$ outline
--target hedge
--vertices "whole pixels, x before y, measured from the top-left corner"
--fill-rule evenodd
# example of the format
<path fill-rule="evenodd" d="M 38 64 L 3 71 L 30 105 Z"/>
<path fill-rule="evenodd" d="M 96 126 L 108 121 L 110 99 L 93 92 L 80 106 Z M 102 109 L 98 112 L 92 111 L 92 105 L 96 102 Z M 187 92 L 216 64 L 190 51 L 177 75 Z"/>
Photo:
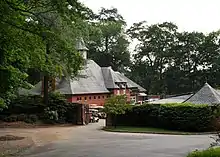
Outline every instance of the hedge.
<path fill-rule="evenodd" d="M 61 95 L 57 93 L 51 93 L 49 96 L 48 106 L 43 103 L 43 98 L 38 96 L 22 96 L 12 101 L 10 105 L 2 111 L 0 111 L 0 119 L 6 122 L 25 121 L 23 122 L 33 123 L 39 120 L 43 121 L 47 123 L 72 123 L 76 124 L 77 118 L 77 112 L 79 105 L 77 104 L 72 103 L 68 103 L 65 98 Z M 58 116 L 56 120 L 52 119 L 48 115 L 48 111 L 57 112 Z"/>
<path fill-rule="evenodd" d="M 166 129 L 182 131 L 199 132 L 209 131 L 213 130 L 213 122 L 215 117 L 213 111 L 213 107 L 206 105 L 198 105 L 186 103 L 181 103 L 183 104 L 146 104 L 139 106 L 135 106 L 131 109 L 133 110 L 128 111 L 123 115 L 119 115 L 117 116 L 116 125 L 135 126 L 141 126 L 161 128 Z"/>
<path fill-rule="evenodd" d="M 189 154 L 187 157 L 219 157 L 220 155 L 220 148 L 211 148 L 206 150 L 200 151 L 195 151 Z"/>

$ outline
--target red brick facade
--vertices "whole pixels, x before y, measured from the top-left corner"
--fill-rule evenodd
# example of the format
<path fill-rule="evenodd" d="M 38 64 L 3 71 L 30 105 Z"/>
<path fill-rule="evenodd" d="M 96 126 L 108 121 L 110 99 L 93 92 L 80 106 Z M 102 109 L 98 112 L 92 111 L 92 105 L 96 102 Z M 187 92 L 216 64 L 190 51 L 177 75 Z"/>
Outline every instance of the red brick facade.
<path fill-rule="evenodd" d="M 106 94 L 100 93 L 102 94 L 89 94 L 75 95 L 69 98 L 68 99 L 69 102 L 72 102 L 84 104 L 95 104 L 99 106 L 103 106 L 105 102 L 105 100 L 109 97 L 110 97 L 111 94 L 117 95 L 121 95 L 126 94 L 127 100 L 129 103 L 130 101 L 130 89 L 115 89 L 111 91 L 111 93 Z"/>
<path fill-rule="evenodd" d="M 102 94 L 89 94 L 75 95 L 68 99 L 69 102 L 75 102 L 83 104 L 95 104 L 99 106 L 103 106 L 105 102 L 105 100 L 111 95 L 109 94 L 104 94 L 100 93 Z"/>

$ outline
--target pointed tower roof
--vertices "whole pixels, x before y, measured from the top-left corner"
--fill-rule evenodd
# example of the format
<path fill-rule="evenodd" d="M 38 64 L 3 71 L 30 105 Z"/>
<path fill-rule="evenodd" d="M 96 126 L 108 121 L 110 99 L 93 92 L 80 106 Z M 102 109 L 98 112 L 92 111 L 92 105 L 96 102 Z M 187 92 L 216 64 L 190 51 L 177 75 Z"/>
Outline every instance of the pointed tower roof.
<path fill-rule="evenodd" d="M 79 51 L 88 51 L 88 48 L 86 46 L 84 41 L 82 37 L 81 37 L 77 40 L 76 45 L 76 49 Z"/>
<path fill-rule="evenodd" d="M 213 88 L 207 83 L 205 83 L 205 85 L 196 93 L 190 97 L 185 101 L 183 102 L 188 102 L 196 104 L 206 104 L 210 105 L 215 104 L 220 104 L 220 95 L 218 91 Z"/>

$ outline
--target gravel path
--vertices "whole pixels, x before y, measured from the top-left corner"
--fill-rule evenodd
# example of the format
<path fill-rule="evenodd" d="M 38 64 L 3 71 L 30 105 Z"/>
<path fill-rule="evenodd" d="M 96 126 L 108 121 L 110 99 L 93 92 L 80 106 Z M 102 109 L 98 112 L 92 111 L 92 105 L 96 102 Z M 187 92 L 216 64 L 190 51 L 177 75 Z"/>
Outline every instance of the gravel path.
<path fill-rule="evenodd" d="M 211 140 L 208 135 L 193 135 L 189 136 L 183 135 L 167 135 L 145 134 L 123 133 L 118 133 L 106 132 L 99 130 L 100 126 L 104 126 L 104 121 L 94 124 L 90 124 L 86 126 L 76 127 L 69 130 L 69 134 L 67 139 L 60 140 L 37 148 L 32 150 L 24 155 L 26 157 L 185 157 L 187 153 L 195 149 L 201 149 L 206 148 L 210 145 Z"/>

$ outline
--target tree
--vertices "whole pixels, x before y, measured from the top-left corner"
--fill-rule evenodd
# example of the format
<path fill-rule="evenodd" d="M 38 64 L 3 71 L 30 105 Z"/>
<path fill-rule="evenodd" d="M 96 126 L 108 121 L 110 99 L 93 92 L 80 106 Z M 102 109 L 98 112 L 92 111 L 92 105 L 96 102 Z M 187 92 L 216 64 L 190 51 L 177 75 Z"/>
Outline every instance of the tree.
<path fill-rule="evenodd" d="M 177 30 L 177 26 L 171 23 L 165 22 L 161 24 L 156 24 L 149 26 L 144 22 L 139 23 L 135 24 L 127 31 L 132 39 L 137 39 L 139 43 L 136 47 L 134 56 L 133 66 L 131 66 L 131 71 L 132 71 L 134 80 L 136 80 L 134 77 L 139 73 L 139 79 L 143 79 L 140 81 L 147 88 L 150 93 L 158 94 L 164 92 L 164 88 L 163 75 L 164 71 L 168 65 L 172 63 L 172 47 L 177 42 L 175 42 Z"/>
<path fill-rule="evenodd" d="M 87 24 L 86 19 L 88 19 L 91 14 L 89 9 L 85 7 L 79 2 L 76 0 L 47 0 L 49 1 L 41 0 L 37 1 L 33 0 L 24 1 L 16 0 L 4 0 L 0 2 L 1 7 L 0 12 L 2 19 L 0 22 L 1 27 L 0 36 L 1 36 L 0 43 L 1 43 L 0 50 L 1 51 L 0 55 L 0 86 L 1 90 L 0 94 L 0 98 L 6 102 L 15 94 L 18 88 L 23 86 L 27 77 L 27 70 L 30 68 L 36 69 L 44 73 L 45 91 L 45 97 L 47 100 L 48 84 L 48 76 L 54 76 L 67 75 L 70 77 L 74 77 L 81 68 L 82 62 L 82 58 L 79 53 L 75 49 L 75 43 L 77 38 L 83 35 L 83 29 Z"/>
<path fill-rule="evenodd" d="M 130 68 L 130 77 L 142 85 L 148 90 L 149 94 L 182 94 L 197 91 L 207 81 L 215 87 L 217 87 L 220 83 L 217 78 L 219 77 L 219 45 L 219 32 L 212 32 L 206 35 L 206 34 L 199 32 L 178 32 L 177 26 L 171 23 L 165 22 L 161 24 L 154 24 L 149 26 L 144 22 L 139 22 L 141 23 L 134 24 L 127 32 L 132 39 L 137 39 L 138 43 L 136 46 L 135 53 L 133 56 L 133 63 Z"/>
<path fill-rule="evenodd" d="M 89 41 L 88 45 L 89 49 L 89 57 L 94 60 L 101 66 L 112 66 L 113 70 L 124 72 L 125 68 L 129 66 L 130 62 L 130 54 L 128 49 L 129 43 L 126 36 L 124 30 L 124 26 L 125 28 L 126 24 L 122 16 L 118 13 L 117 9 L 114 8 L 110 9 L 106 9 L 102 8 L 98 15 L 95 16 L 95 20 L 91 22 L 91 30 L 89 36 Z"/>
<path fill-rule="evenodd" d="M 118 115 L 125 114 L 127 110 L 131 108 L 131 106 L 129 103 L 128 105 L 126 100 L 127 100 L 125 95 L 121 95 L 117 96 L 112 96 L 105 101 L 107 102 L 105 102 L 103 111 L 109 115 L 107 116 L 113 116 L 114 120 L 114 125 L 116 128 L 117 122 L 116 120 L 117 116 Z"/>

